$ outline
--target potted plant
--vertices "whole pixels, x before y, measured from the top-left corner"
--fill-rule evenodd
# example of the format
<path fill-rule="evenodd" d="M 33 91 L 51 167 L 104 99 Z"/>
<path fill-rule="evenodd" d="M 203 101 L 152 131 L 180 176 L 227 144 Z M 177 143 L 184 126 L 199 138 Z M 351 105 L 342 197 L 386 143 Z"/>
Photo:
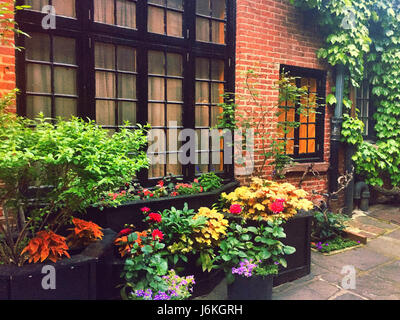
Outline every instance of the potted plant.
<path fill-rule="evenodd" d="M 143 231 L 138 231 L 131 227 L 123 229 L 115 241 L 121 256 L 125 258 L 122 276 L 126 280 L 125 289 L 130 288 L 132 294 L 136 290 L 150 290 L 154 292 L 162 291 L 164 283 L 161 279 L 166 275 L 167 271 L 172 269 L 182 275 L 195 277 L 197 284 L 193 294 L 197 296 L 212 290 L 209 278 L 212 267 L 212 262 L 215 257 L 215 249 L 225 236 L 228 223 L 224 216 L 215 209 L 211 209 L 204 207 L 196 211 L 190 208 L 185 204 L 184 208 L 180 210 L 173 207 L 158 213 L 151 212 L 150 208 L 142 208 L 142 215 L 149 227 Z M 124 293 L 123 297 L 133 297 Z"/>
<path fill-rule="evenodd" d="M 0 267 L 2 292 L 8 292 L 4 299 L 18 298 L 23 294 L 24 298 L 63 299 L 80 299 L 89 296 L 79 294 L 88 291 L 87 286 L 95 276 L 96 268 L 86 265 L 96 263 L 100 257 L 92 252 L 89 256 L 74 258 L 69 252 L 70 246 L 76 248 L 78 256 L 92 240 L 101 240 L 100 231 L 87 221 L 73 219 L 74 213 L 82 211 L 100 200 L 100 196 L 105 190 L 130 180 L 139 169 L 147 166 L 147 155 L 142 149 L 146 142 L 145 128 L 132 131 L 125 128 L 111 136 L 108 131 L 98 126 L 92 121 L 84 121 L 78 118 L 73 118 L 69 121 L 46 119 L 42 117 L 32 120 L 16 117 L 1 116 L 0 120 L 8 119 L 0 128 L 0 180 L 4 185 L 0 190 L 0 206 L 3 207 L 5 222 L 0 225 L 0 260 L 4 265 Z M 37 280 L 43 278 L 40 266 L 26 266 L 26 262 L 48 264 L 52 264 L 58 275 L 57 293 L 44 291 Z M 80 276 L 87 274 L 77 282 L 73 278 L 81 262 L 86 261 Z M 71 286 L 72 281 L 80 284 L 81 290 L 70 288 L 63 291 L 61 283 Z M 27 279 L 36 279 L 30 287 Z M 23 282 L 27 283 L 24 289 L 18 285 Z M 72 237 L 68 229 L 73 226 Z M 98 250 L 98 254 L 102 254 L 103 250 Z"/>
<path fill-rule="evenodd" d="M 143 207 L 150 207 L 154 212 L 162 211 L 166 208 L 174 207 L 181 210 L 187 203 L 190 209 L 197 210 L 202 207 L 210 207 L 219 200 L 221 193 L 231 191 L 238 186 L 238 182 L 234 181 L 225 181 L 213 172 L 201 174 L 198 178 L 192 181 L 186 182 L 179 178 L 168 176 L 157 182 L 156 186 L 148 187 L 144 187 L 136 181 L 120 185 L 103 193 L 100 201 L 93 206 L 87 209 L 86 215 L 89 219 L 106 228 L 109 228 L 117 232 L 124 228 L 124 224 L 133 224 L 139 229 L 147 228 L 143 221 L 139 211 Z"/>
<path fill-rule="evenodd" d="M 229 194 L 225 193 L 221 195 L 220 207 L 231 221 L 240 221 L 240 219 L 246 219 L 246 223 L 250 226 L 256 227 L 260 224 L 265 224 L 272 219 L 282 219 L 282 226 L 287 237 L 281 241 L 288 246 L 296 247 L 296 252 L 287 258 L 287 268 L 283 268 L 280 264 L 278 274 L 274 279 L 274 286 L 296 279 L 309 274 L 311 266 L 311 248 L 310 243 L 312 215 L 309 210 L 314 207 L 312 202 L 307 199 L 308 194 L 306 191 L 297 188 L 289 183 L 280 183 L 273 181 L 257 178 L 253 178 L 249 185 L 239 187 Z"/>
<path fill-rule="evenodd" d="M 222 268 L 225 272 L 228 285 L 228 300 L 270 300 L 272 295 L 273 280 L 273 276 L 278 274 L 278 265 L 286 267 L 287 263 L 283 256 L 292 254 L 297 250 L 293 247 L 284 245 L 280 240 L 285 238 L 286 236 L 282 227 L 282 218 L 268 220 L 267 224 L 259 224 L 256 226 L 248 226 L 243 218 L 238 222 L 232 221 L 229 226 L 227 237 L 220 243 L 218 257 L 215 259 L 217 268 Z"/>

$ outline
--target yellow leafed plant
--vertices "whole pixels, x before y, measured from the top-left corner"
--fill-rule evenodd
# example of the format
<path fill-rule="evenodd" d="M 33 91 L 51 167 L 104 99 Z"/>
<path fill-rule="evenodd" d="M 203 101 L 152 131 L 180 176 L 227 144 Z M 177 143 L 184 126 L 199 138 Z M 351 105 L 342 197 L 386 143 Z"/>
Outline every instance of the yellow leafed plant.
<path fill-rule="evenodd" d="M 236 189 L 231 193 L 228 194 L 224 193 L 221 195 L 224 206 L 223 211 L 232 213 L 240 216 L 246 219 L 257 219 L 261 217 L 266 220 L 273 218 L 282 218 L 286 220 L 297 214 L 299 210 L 309 211 L 314 207 L 313 203 L 307 199 L 308 193 L 302 189 L 298 189 L 290 183 L 280 183 L 273 181 L 254 178 L 249 186 L 242 186 Z M 240 205 L 240 210 L 236 209 Z M 234 213 L 232 207 L 235 207 Z"/>

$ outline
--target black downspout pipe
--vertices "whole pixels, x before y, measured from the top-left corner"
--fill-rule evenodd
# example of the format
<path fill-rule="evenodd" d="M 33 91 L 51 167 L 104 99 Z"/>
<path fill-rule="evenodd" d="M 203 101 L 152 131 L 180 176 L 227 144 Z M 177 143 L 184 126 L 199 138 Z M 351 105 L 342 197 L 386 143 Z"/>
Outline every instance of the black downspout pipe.
<path fill-rule="evenodd" d="M 336 70 L 336 99 L 337 101 L 335 106 L 334 115 L 332 120 L 331 139 L 330 166 L 329 175 L 329 192 L 332 193 L 336 192 L 338 189 L 339 167 L 339 152 L 341 144 L 341 134 L 343 118 L 343 108 L 344 86 L 344 65 L 337 65 Z M 331 200 L 336 200 L 338 197 L 334 198 Z"/>
<path fill-rule="evenodd" d="M 345 205 L 343 213 L 347 215 L 352 216 L 353 211 L 354 207 L 354 193 L 355 185 L 354 180 L 355 182 L 354 175 L 353 177 L 345 191 Z M 355 149 L 354 145 L 346 144 L 346 150 L 345 169 L 347 173 L 349 173 L 353 172 L 354 166 L 352 159 L 352 158 L 355 153 Z"/>

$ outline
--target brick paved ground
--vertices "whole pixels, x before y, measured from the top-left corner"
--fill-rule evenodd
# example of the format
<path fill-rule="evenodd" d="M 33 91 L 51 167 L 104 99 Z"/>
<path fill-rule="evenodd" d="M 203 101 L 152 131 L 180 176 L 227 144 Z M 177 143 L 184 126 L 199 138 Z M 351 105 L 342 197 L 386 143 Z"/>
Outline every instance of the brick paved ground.
<path fill-rule="evenodd" d="M 273 300 L 395 300 L 400 299 L 400 207 L 385 205 L 377 205 L 370 208 L 369 213 L 356 212 L 349 224 L 349 230 L 368 237 L 367 244 L 359 248 L 329 256 L 325 256 L 319 253 L 313 252 L 312 259 L 311 274 L 301 279 L 273 288 Z M 342 284 L 345 274 L 341 274 L 344 266 L 353 266 L 356 272 L 355 289 L 343 289 Z M 226 300 L 226 285 L 223 280 L 210 295 L 200 298 L 210 300 Z"/>

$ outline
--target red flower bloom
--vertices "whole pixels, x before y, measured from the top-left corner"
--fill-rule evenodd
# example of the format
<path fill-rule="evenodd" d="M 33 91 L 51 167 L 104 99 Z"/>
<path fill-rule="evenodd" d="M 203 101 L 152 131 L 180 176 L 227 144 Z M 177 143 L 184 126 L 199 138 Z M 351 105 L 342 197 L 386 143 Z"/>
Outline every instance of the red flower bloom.
<path fill-rule="evenodd" d="M 163 240 L 163 234 L 160 230 L 156 229 L 154 230 L 153 230 L 152 234 L 153 240 Z"/>
<path fill-rule="evenodd" d="M 162 216 L 160 214 L 156 213 L 150 213 L 149 215 L 150 221 L 153 221 L 159 223 L 162 221 Z"/>
<path fill-rule="evenodd" d="M 171 196 L 175 197 L 173 196 L 178 196 L 178 193 L 177 192 L 173 192 L 172 191 Z"/>
<path fill-rule="evenodd" d="M 194 183 L 199 183 L 199 180 L 198 179 L 194 179 Z"/>
<path fill-rule="evenodd" d="M 164 182 L 165 181 L 162 180 L 158 181 L 158 185 L 159 187 L 163 187 L 164 186 Z"/>
<path fill-rule="evenodd" d="M 118 235 L 118 237 L 125 236 L 126 236 L 132 233 L 133 232 L 130 228 L 126 228 L 126 229 L 121 230 Z"/>
<path fill-rule="evenodd" d="M 230 213 L 235 214 L 240 214 L 242 211 L 242 209 L 240 205 L 238 204 L 233 204 L 232 206 L 231 204 L 230 211 L 229 209 Z"/>
<path fill-rule="evenodd" d="M 277 199 L 276 201 L 271 204 L 270 204 L 269 208 L 274 214 L 278 214 L 282 212 L 285 208 L 284 204 L 286 201 L 282 199 Z"/>
<path fill-rule="evenodd" d="M 150 211 L 150 208 L 146 207 L 144 207 L 140 209 L 143 213 L 146 213 Z"/>

